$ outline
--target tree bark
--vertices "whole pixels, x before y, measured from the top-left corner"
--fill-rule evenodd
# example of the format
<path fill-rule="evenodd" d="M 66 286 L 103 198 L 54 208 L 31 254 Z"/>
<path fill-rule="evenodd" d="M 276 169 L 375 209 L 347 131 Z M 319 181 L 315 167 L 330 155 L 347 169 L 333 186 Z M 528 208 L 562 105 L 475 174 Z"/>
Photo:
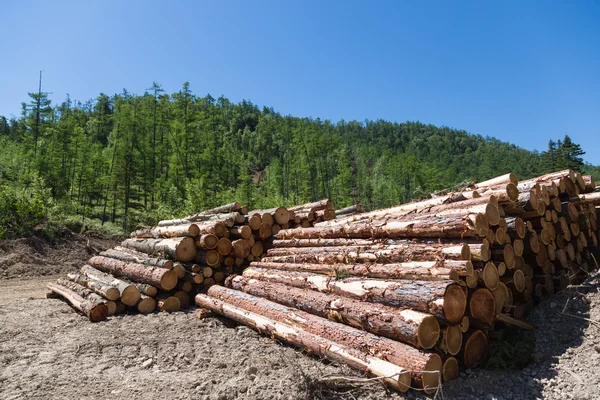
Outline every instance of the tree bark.
<path fill-rule="evenodd" d="M 184 262 L 192 261 L 196 255 L 196 247 L 193 239 L 189 237 L 180 237 L 182 238 L 160 239 L 128 239 L 122 242 L 121 247 L 131 248 L 150 255 L 157 253 L 161 253 L 173 259 Z"/>
<path fill-rule="evenodd" d="M 438 217 L 402 221 L 392 220 L 367 220 L 356 223 L 323 227 L 304 228 L 283 230 L 278 233 L 277 239 L 306 239 L 329 238 L 376 238 L 380 237 L 393 238 L 416 238 L 420 237 L 453 238 L 457 239 L 483 237 L 488 232 L 489 226 L 486 218 L 481 214 L 462 216 Z"/>
<path fill-rule="evenodd" d="M 288 211 L 293 211 L 295 212 L 305 210 L 311 210 L 315 211 L 328 209 L 329 210 L 333 210 L 333 204 L 331 200 L 327 199 L 323 199 L 316 202 L 298 205 L 292 207 L 288 207 Z"/>
<path fill-rule="evenodd" d="M 173 269 L 173 261 L 154 257 L 149 257 L 147 254 L 117 246 L 116 248 L 110 249 L 99 253 L 101 256 L 113 258 L 118 260 L 159 267 L 169 269 Z"/>
<path fill-rule="evenodd" d="M 88 260 L 89 265 L 105 272 L 113 273 L 120 276 L 123 276 L 136 282 L 149 284 L 164 290 L 171 290 L 177 285 L 177 275 L 173 271 L 162 268 L 146 266 L 141 264 L 127 263 L 122 261 L 100 256 L 95 256 Z"/>
<path fill-rule="evenodd" d="M 197 305 L 251 327 L 263 334 L 277 338 L 283 342 L 305 349 L 316 356 L 326 358 L 332 361 L 346 364 L 353 368 L 380 378 L 389 385 L 395 389 L 403 392 L 407 391 L 412 377 L 405 369 L 362 352 L 292 326 L 268 317 L 263 316 L 206 295 L 200 294 L 194 298 Z"/>
<path fill-rule="evenodd" d="M 67 276 L 69 280 L 76 283 L 89 289 L 108 300 L 114 301 L 119 299 L 120 293 L 118 289 L 114 286 L 106 285 L 103 283 L 86 275 L 78 274 L 68 274 Z"/>
<path fill-rule="evenodd" d="M 123 281 L 101 271 L 96 269 L 89 265 L 85 265 L 80 270 L 81 273 L 98 281 L 108 286 L 114 286 L 119 290 L 121 302 L 128 306 L 135 306 L 140 298 L 140 290 L 133 284 Z"/>
<path fill-rule="evenodd" d="M 470 261 L 440 260 L 436 261 L 416 261 L 400 263 L 380 264 L 332 264 L 284 263 L 267 262 L 265 261 L 251 263 L 252 267 L 290 271 L 309 272 L 339 277 L 352 276 L 358 276 L 383 279 L 426 280 L 451 280 L 458 281 L 460 277 L 465 277 L 474 273 L 473 266 Z"/>
<path fill-rule="evenodd" d="M 48 283 L 47 288 L 57 295 L 59 295 L 68 301 L 71 305 L 89 318 L 91 322 L 99 322 L 105 320 L 108 315 L 108 310 L 106 304 L 102 303 L 95 303 L 85 299 L 72 290 L 58 284 L 52 283 Z"/>
<path fill-rule="evenodd" d="M 361 209 L 361 208 L 360 204 L 356 204 L 351 206 L 336 210 L 335 209 L 335 213 L 336 217 L 343 216 L 345 216 L 349 214 L 353 214 L 360 213 Z"/>
<path fill-rule="evenodd" d="M 400 309 L 361 301 L 319 292 L 308 291 L 280 284 L 245 278 L 241 276 L 235 276 L 227 281 L 232 288 L 291 307 L 298 309 L 379 335 L 404 342 L 423 349 L 428 349 L 434 346 L 439 337 L 439 323 L 432 315 L 409 309 Z"/>
<path fill-rule="evenodd" d="M 269 262 L 302 263 L 316 263 L 333 264 L 344 263 L 348 264 L 377 262 L 384 263 L 392 263 L 418 261 L 431 261 L 443 259 L 452 259 L 456 260 L 472 258 L 471 245 L 464 245 L 460 246 L 439 244 L 406 243 L 395 245 L 376 245 L 369 247 L 349 246 L 333 247 L 298 247 L 270 249 L 262 261 Z"/>
<path fill-rule="evenodd" d="M 371 356 L 379 355 L 384 357 L 389 362 L 411 371 L 415 371 L 413 375 L 415 381 L 419 383 L 421 387 L 428 387 L 432 386 L 424 376 L 423 372 L 433 370 L 426 367 L 431 364 L 435 364 L 435 372 L 441 369 L 437 354 L 424 352 L 405 344 L 381 337 L 298 310 L 237 291 L 218 286 L 213 286 L 207 292 L 208 296 L 219 299 L 224 302 L 246 310 L 287 324 L 355 349 L 364 351 Z"/>
<path fill-rule="evenodd" d="M 303 272 L 292 272 L 249 267 L 243 273 L 244 277 L 285 284 L 295 287 L 315 290 L 323 292 L 336 294 L 365 301 L 382 304 L 394 307 L 404 307 L 431 314 L 445 321 L 452 323 L 457 323 L 461 321 L 466 308 L 466 297 L 459 285 L 452 281 L 389 281 L 364 278 L 349 278 L 337 281 L 334 277 Z"/>

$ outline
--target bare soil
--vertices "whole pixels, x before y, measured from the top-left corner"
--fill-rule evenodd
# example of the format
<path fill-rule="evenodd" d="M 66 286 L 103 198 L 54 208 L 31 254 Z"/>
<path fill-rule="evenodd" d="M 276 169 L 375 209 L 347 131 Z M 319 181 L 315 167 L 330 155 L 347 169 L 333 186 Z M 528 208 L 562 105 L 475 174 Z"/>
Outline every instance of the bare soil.
<path fill-rule="evenodd" d="M 148 398 L 177 399 L 398 399 L 430 398 L 463 399 L 600 399 L 600 295 L 598 291 L 599 275 L 591 276 L 584 285 L 573 287 L 538 305 L 529 318 L 539 328 L 532 334 L 521 333 L 511 347 L 494 345 L 493 365 L 502 364 L 507 354 L 523 354 L 532 361 L 522 369 L 480 369 L 462 372 L 460 378 L 444 384 L 442 392 L 429 396 L 413 391 L 406 394 L 388 393 L 378 382 L 368 381 L 343 366 L 334 365 L 307 355 L 223 318 L 197 319 L 193 309 L 172 314 L 131 315 L 115 316 L 102 323 L 92 324 L 61 300 L 45 299 L 45 283 L 84 264 L 89 255 L 86 250 L 87 238 L 79 237 L 69 243 L 54 245 L 25 240 L 0 243 L 0 272 L 11 278 L 0 281 L 0 399 L 127 399 Z M 96 238 L 89 243 L 99 250 L 115 245 L 113 241 Z M 344 376 L 343 382 L 331 377 Z"/>

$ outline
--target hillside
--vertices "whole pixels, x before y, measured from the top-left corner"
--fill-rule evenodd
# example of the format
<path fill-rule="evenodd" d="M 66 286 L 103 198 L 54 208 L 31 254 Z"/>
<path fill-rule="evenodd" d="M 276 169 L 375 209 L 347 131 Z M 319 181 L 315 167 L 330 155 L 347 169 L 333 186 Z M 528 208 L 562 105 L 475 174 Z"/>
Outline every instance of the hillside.
<path fill-rule="evenodd" d="M 30 220 L 44 214 L 50 206 L 56 213 L 79 216 L 82 220 L 97 218 L 114 223 L 128 231 L 135 225 L 214 206 L 235 199 L 252 207 L 261 208 L 279 204 L 297 204 L 326 197 L 332 199 L 337 208 L 360 202 L 366 210 L 393 205 L 471 180 L 482 180 L 511 171 L 523 179 L 557 168 L 548 165 L 543 156 L 508 143 L 454 129 L 415 122 L 395 123 L 384 121 L 332 121 L 284 116 L 269 108 L 260 108 L 248 101 L 235 104 L 224 98 L 201 97 L 193 94 L 187 82 L 180 91 L 169 96 L 155 83 L 151 92 L 138 96 L 125 91 L 110 97 L 104 94 L 84 103 L 68 99 L 54 107 L 44 93 L 30 94 L 31 102 L 23 105 L 23 115 L 18 119 L 0 118 L 0 183 L 3 187 L 4 209 L 0 209 L 0 218 L 22 213 Z M 599 168 L 586 165 L 582 169 L 600 179 Z M 11 216 L 13 226 L 21 225 Z M 20 201 L 27 205 L 17 210 Z"/>

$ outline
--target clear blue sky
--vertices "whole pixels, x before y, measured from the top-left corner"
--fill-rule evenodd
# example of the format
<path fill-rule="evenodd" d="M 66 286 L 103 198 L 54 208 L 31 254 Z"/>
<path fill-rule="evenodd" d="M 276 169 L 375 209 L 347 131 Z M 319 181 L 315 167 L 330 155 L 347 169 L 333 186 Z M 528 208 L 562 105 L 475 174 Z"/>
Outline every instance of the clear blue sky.
<path fill-rule="evenodd" d="M 338 120 L 386 119 L 399 122 L 409 120 L 453 127 L 511 142 L 528 149 L 544 150 L 550 138 L 561 138 L 567 133 L 587 151 L 585 160 L 600 165 L 600 2 L 596 1 L 323 1 L 93 1 L 2 1 L 0 24 L 0 115 L 20 114 L 20 103 L 27 100 L 27 92 L 37 90 L 38 70 L 44 70 L 44 88 L 55 102 L 62 101 L 67 93 L 82 102 L 103 92 L 110 95 L 126 89 L 140 95 L 156 80 L 169 92 L 177 91 L 187 80 L 196 94 L 223 95 L 236 102 L 246 98 L 261 106 L 271 106 L 283 114 Z"/>

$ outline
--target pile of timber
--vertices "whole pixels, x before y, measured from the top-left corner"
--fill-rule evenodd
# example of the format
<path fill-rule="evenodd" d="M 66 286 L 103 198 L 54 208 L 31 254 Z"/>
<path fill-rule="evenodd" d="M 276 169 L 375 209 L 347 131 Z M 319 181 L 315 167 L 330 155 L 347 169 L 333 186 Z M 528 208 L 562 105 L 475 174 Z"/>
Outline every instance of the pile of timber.
<path fill-rule="evenodd" d="M 111 315 L 125 312 L 129 310 L 147 314 L 156 310 L 172 312 L 189 306 L 194 296 L 215 284 L 223 284 L 227 276 L 235 272 L 240 272 L 253 261 L 260 261 L 272 243 L 273 235 L 281 230 L 301 226 L 312 227 L 314 222 L 330 220 L 336 216 L 328 199 L 290 208 L 280 207 L 271 209 L 248 211 L 248 207 L 235 202 L 179 219 L 159 221 L 156 226 L 137 230 L 131 234 L 131 238 L 123 241 L 120 246 L 104 251 L 89 259 L 77 274 L 70 274 L 66 277 L 48 285 L 49 297 L 62 297 L 93 321 L 101 321 Z"/>
<path fill-rule="evenodd" d="M 264 257 L 254 262 L 239 275 L 228 277 L 225 286 L 214 286 L 194 298 L 197 305 L 235 320 L 280 340 L 378 377 L 397 390 L 405 391 L 412 387 L 433 393 L 442 382 L 457 377 L 459 368 L 481 366 L 487 359 L 489 337 L 501 340 L 508 329 L 535 329 L 524 317 L 536 302 L 582 280 L 596 265 L 594 254 L 598 249 L 600 192 L 591 177 L 567 170 L 519 182 L 512 173 L 430 199 L 366 213 L 346 215 L 305 228 L 281 230 Z"/>

